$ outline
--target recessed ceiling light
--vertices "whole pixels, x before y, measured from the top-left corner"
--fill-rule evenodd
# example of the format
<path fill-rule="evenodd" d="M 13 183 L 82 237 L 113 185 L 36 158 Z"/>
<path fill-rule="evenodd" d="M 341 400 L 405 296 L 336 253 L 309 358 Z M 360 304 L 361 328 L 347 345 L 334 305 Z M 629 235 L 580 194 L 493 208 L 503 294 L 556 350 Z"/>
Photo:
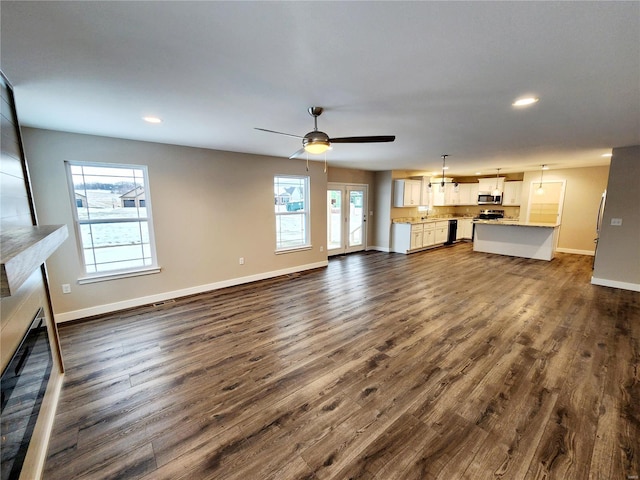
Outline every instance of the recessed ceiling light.
<path fill-rule="evenodd" d="M 612 153 L 606 153 L 604 154 L 600 155 L 603 157 L 612 157 Z"/>
<path fill-rule="evenodd" d="M 158 118 L 160 117 L 150 116 L 146 116 L 142 119 L 146 122 L 156 124 L 162 123 L 162 119 Z"/>
<path fill-rule="evenodd" d="M 481 172 L 477 171 L 479 172 L 475 172 L 475 175 L 481 175 Z"/>
<path fill-rule="evenodd" d="M 534 104 L 538 102 L 540 98 L 534 97 L 525 97 L 518 99 L 512 103 L 512 106 L 519 107 L 529 106 Z"/>

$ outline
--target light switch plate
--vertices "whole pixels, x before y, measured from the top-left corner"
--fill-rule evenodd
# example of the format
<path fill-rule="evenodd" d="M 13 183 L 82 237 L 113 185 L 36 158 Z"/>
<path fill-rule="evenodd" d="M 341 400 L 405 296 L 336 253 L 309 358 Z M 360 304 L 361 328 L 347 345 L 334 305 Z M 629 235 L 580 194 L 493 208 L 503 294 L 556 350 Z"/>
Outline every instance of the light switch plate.
<path fill-rule="evenodd" d="M 621 226 L 622 224 L 622 218 L 612 218 L 611 221 L 611 225 L 614 226 Z"/>

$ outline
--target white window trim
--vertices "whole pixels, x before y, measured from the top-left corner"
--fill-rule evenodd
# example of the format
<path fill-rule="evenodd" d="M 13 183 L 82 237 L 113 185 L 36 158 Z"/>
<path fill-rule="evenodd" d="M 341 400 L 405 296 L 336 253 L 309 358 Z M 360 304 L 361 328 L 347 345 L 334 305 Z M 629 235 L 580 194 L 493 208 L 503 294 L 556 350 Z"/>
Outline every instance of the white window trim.
<path fill-rule="evenodd" d="M 145 275 L 155 274 L 161 272 L 161 267 L 141 267 L 141 268 L 124 272 L 99 273 L 89 276 L 78 278 L 77 283 L 80 284 L 88 284 L 120 279 Z"/>
<path fill-rule="evenodd" d="M 311 180 L 309 175 L 298 175 L 276 174 L 275 173 L 274 178 L 280 178 L 303 179 L 305 182 L 305 197 L 304 201 L 305 209 L 303 210 L 305 217 L 305 222 L 306 240 L 305 244 L 299 245 L 292 247 L 275 248 L 275 255 L 283 254 L 312 249 L 311 238 L 311 209 L 310 198 Z M 286 212 L 276 213 L 274 210 L 274 220 L 280 216 L 293 215 L 300 214 L 300 211 L 292 212 Z M 275 233 L 276 246 L 277 245 L 278 235 L 277 227 Z"/>
<path fill-rule="evenodd" d="M 65 161 L 65 166 L 67 177 L 67 183 L 69 188 L 74 230 L 76 235 L 76 244 L 79 261 L 84 271 L 82 276 L 77 279 L 78 284 L 87 284 L 132 277 L 153 274 L 161 272 L 161 268 L 158 263 L 157 259 L 155 243 L 155 230 L 153 224 L 152 204 L 149 184 L 148 169 L 145 165 L 82 161 Z M 79 219 L 78 214 L 71 166 L 85 166 L 113 168 L 141 169 L 144 173 L 147 216 L 146 220 L 149 226 L 149 239 L 151 254 L 152 265 L 105 272 L 87 273 L 84 258 L 81 231 L 81 225 L 88 222 Z M 111 223 L 109 222 L 94 222 L 97 223 Z"/>

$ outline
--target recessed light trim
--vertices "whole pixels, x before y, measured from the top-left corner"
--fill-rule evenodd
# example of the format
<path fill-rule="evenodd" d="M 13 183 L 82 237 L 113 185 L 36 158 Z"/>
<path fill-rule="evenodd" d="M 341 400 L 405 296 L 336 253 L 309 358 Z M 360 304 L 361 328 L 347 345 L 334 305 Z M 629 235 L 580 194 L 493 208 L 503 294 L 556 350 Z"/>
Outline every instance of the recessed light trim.
<path fill-rule="evenodd" d="M 145 121 L 145 122 L 154 124 L 158 124 L 162 123 L 162 119 L 158 117 L 154 116 L 145 116 L 141 118 Z"/>
<path fill-rule="evenodd" d="M 517 107 L 523 107 L 532 105 L 538 102 L 540 98 L 536 97 L 521 97 L 523 98 L 516 99 L 512 104 L 512 106 Z"/>
<path fill-rule="evenodd" d="M 601 156 L 607 158 L 608 158 L 612 157 L 612 153 L 604 153 L 606 154 L 602 154 Z"/>

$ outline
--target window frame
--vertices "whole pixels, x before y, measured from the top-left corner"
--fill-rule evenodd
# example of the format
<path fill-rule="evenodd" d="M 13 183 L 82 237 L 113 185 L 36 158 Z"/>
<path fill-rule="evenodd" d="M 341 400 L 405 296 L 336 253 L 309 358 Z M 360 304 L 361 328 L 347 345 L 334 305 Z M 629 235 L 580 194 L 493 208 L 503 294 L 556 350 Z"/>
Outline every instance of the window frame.
<path fill-rule="evenodd" d="M 285 206 L 284 211 L 279 212 L 274 208 L 274 213 L 275 253 L 280 254 L 294 252 L 304 250 L 309 250 L 312 248 L 311 239 L 311 218 L 310 187 L 311 184 L 309 175 L 275 174 L 273 178 L 274 192 L 274 197 L 272 201 L 276 206 Z M 304 181 L 304 208 L 301 210 L 290 211 L 286 210 L 286 204 L 279 203 L 276 199 L 280 196 L 280 192 L 276 192 L 277 181 L 279 178 L 302 180 Z M 305 237 L 304 242 L 298 245 L 282 247 L 277 246 L 281 243 L 281 233 L 279 227 L 279 217 L 288 216 L 294 216 L 297 215 L 303 215 Z"/>
<path fill-rule="evenodd" d="M 82 161 L 65 161 L 65 167 L 72 209 L 73 226 L 76 236 L 76 243 L 80 264 L 82 268 L 82 276 L 78 278 L 78 284 L 84 284 L 129 277 L 159 273 L 161 269 L 158 263 L 156 250 L 151 197 L 148 173 L 148 169 L 145 165 Z M 72 171 L 72 166 L 81 167 L 113 168 L 127 170 L 141 170 L 144 182 L 146 217 L 118 217 L 106 219 L 80 219 L 78 209 Z M 82 226 L 85 225 L 134 223 L 144 221 L 147 225 L 150 256 L 151 264 L 97 272 L 89 272 L 85 260 L 84 252 L 85 248 L 82 239 Z"/>

